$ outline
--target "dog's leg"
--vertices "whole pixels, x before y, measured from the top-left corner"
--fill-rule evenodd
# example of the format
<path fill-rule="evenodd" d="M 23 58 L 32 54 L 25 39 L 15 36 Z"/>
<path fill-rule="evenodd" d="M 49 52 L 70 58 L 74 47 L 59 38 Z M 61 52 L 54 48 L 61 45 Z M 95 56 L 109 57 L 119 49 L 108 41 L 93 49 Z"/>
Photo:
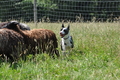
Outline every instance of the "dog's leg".
<path fill-rule="evenodd" d="M 63 52 L 63 56 L 68 57 L 69 53 L 70 55 L 70 50 L 63 50 L 65 51 L 61 51 Z"/>

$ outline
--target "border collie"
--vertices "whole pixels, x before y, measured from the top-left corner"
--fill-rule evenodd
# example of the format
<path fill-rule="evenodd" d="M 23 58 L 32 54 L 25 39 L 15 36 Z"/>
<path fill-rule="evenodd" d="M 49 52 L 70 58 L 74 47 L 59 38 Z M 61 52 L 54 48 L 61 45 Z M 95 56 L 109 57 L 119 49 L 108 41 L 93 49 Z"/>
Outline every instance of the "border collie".
<path fill-rule="evenodd" d="M 70 25 L 67 26 L 69 27 L 64 27 L 64 24 L 62 24 L 62 27 L 60 31 L 61 41 L 61 50 L 65 52 L 65 51 L 69 51 L 69 53 L 72 47 L 73 49 L 74 45 L 73 40 L 71 35 L 70 37 L 70 31 L 69 33 L 70 29 Z"/>

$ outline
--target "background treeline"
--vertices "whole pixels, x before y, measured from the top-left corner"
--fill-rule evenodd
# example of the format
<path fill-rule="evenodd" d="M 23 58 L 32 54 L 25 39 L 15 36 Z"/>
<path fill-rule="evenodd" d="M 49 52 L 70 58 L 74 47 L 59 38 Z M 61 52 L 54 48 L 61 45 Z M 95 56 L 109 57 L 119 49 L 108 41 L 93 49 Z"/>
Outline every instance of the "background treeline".
<path fill-rule="evenodd" d="M 107 19 L 112 20 L 119 17 L 120 15 L 120 1 L 118 0 L 37 0 L 37 15 L 38 21 L 44 20 L 45 21 L 51 21 L 66 20 L 74 21 L 82 19 L 82 20 L 86 21 L 90 21 L 94 18 L 99 21 L 106 21 Z M 33 21 L 34 17 L 33 14 L 34 16 L 33 8 L 34 0 L 0 0 L 0 21 L 4 21 L 13 19 L 18 20 L 27 21 L 25 22 Z"/>

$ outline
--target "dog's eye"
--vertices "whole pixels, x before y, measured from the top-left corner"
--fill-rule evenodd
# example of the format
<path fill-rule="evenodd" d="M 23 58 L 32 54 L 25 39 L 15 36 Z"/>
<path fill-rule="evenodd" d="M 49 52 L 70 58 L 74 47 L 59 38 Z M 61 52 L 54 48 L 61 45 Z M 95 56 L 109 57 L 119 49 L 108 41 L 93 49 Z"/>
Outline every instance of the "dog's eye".
<path fill-rule="evenodd" d="M 63 31 L 66 32 L 66 30 Z"/>

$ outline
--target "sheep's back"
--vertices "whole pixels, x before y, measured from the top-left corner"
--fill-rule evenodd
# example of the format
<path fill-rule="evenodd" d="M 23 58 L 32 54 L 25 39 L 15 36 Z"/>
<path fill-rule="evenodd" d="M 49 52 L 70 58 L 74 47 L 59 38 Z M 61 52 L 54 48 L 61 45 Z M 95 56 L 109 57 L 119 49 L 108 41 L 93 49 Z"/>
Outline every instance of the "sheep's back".
<path fill-rule="evenodd" d="M 8 23 L 9 22 L 1 22 L 0 24 L 0 28 Z"/>
<path fill-rule="evenodd" d="M 54 47 L 57 48 L 58 47 L 57 40 L 55 33 L 53 31 L 45 29 L 35 29 L 31 30 L 32 32 L 31 36 L 32 36 L 35 38 L 33 39 L 40 40 L 44 43 L 44 42 L 47 43 L 49 41 L 53 41 Z M 38 40 L 38 42 L 39 42 L 39 41 Z"/>
<path fill-rule="evenodd" d="M 18 45 L 19 43 L 23 43 L 24 41 L 23 40 L 23 36 L 22 36 L 18 33 L 12 30 L 6 29 L 0 29 L 0 52 L 5 52 L 3 53 L 11 51 L 13 47 L 19 46 Z"/>

